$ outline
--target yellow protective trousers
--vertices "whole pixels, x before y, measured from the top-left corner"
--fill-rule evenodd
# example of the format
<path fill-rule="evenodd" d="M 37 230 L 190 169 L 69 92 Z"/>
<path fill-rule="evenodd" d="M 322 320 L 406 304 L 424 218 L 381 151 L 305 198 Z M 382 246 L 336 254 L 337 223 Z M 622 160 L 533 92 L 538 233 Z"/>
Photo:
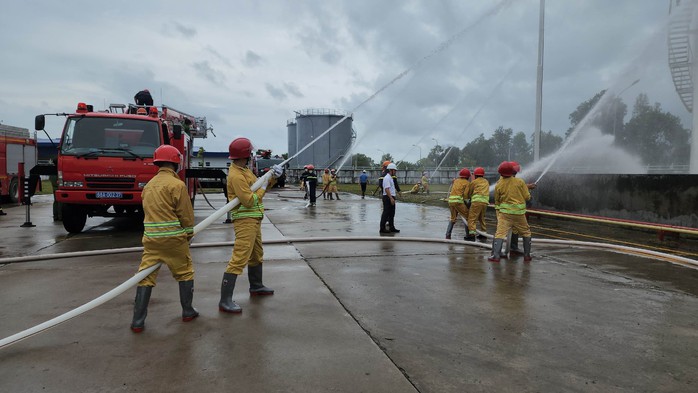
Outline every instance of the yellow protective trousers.
<path fill-rule="evenodd" d="M 480 223 L 480 227 L 483 232 L 487 232 L 486 231 L 485 215 L 488 204 L 481 202 L 473 202 L 470 207 L 467 221 L 468 223 L 468 234 L 473 235 L 477 234 L 476 229 L 476 223 L 479 222 Z"/>
<path fill-rule="evenodd" d="M 154 239 L 143 236 L 143 245 L 144 248 L 141 262 L 138 271 L 142 271 L 160 262 L 166 263 L 173 277 L 177 281 L 186 281 L 193 280 L 194 276 L 194 270 L 188 241 L 186 236 L 178 236 Z M 155 286 L 159 269 L 157 269 L 139 282 L 138 286 Z"/>
<path fill-rule="evenodd" d="M 449 203 L 450 217 L 450 222 L 456 222 L 458 215 L 459 214 L 469 222 L 469 216 L 468 218 L 469 212 L 467 206 L 463 203 Z"/>
<path fill-rule="evenodd" d="M 495 238 L 500 239 L 505 239 L 510 229 L 515 233 L 519 234 L 522 237 L 531 237 L 531 233 L 530 228 L 527 222 L 525 214 L 509 214 L 500 212 L 497 216 L 498 220 Z"/>
<path fill-rule="evenodd" d="M 238 275 L 242 274 L 243 270 L 247 265 L 252 266 L 256 266 L 262 263 L 263 259 L 263 252 L 261 230 L 261 219 L 255 218 L 241 218 L 233 221 L 235 235 L 235 239 L 231 258 L 224 272 Z"/>

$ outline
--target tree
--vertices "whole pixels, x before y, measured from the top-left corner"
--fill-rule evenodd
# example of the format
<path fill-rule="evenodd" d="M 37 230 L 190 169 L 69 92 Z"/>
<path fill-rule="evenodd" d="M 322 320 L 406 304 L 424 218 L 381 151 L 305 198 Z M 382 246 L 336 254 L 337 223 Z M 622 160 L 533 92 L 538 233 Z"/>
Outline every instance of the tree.
<path fill-rule="evenodd" d="M 364 154 L 360 153 L 357 153 L 353 155 L 352 154 L 351 161 L 357 167 L 371 167 L 376 166 L 374 162 L 371 158 Z"/>
<path fill-rule="evenodd" d="M 638 154 L 646 165 L 684 165 L 688 163 L 690 152 L 689 141 L 690 131 L 683 127 L 679 118 L 668 112 L 663 112 L 659 103 L 650 106 L 648 96 L 643 93 L 637 97 L 630 120 L 616 136 L 616 143 L 632 153 Z"/>
<path fill-rule="evenodd" d="M 388 161 L 393 162 L 393 158 L 391 154 L 389 153 L 384 153 L 381 157 L 381 164 L 380 162 L 381 166 L 383 162 Z"/>
<path fill-rule="evenodd" d="M 512 139 L 512 144 L 510 154 L 508 158 L 510 160 L 516 161 L 521 164 L 528 163 L 532 161 L 532 145 L 527 142 L 526 135 L 522 132 L 517 132 Z"/>
<path fill-rule="evenodd" d="M 439 158 L 437 164 L 441 163 L 441 167 L 456 167 L 460 166 L 460 162 L 461 156 L 459 148 L 454 146 L 448 146 L 443 152 Z"/>
<path fill-rule="evenodd" d="M 505 129 L 501 126 L 494 131 L 492 138 L 492 148 L 494 155 L 494 160 L 500 162 L 507 160 L 509 160 L 509 150 L 512 146 L 512 140 L 513 130 L 510 128 Z"/>
<path fill-rule="evenodd" d="M 494 152 L 492 146 L 492 139 L 486 139 L 482 133 L 476 138 L 467 144 L 461 151 L 461 163 L 471 163 L 471 165 L 484 166 L 494 166 L 499 164 L 494 157 Z"/>
<path fill-rule="evenodd" d="M 422 163 L 426 166 L 437 166 L 443 156 L 444 150 L 441 146 L 437 144 L 430 151 L 426 158 L 425 162 Z"/>
<path fill-rule="evenodd" d="M 563 138 L 559 136 L 552 133 L 552 131 L 548 131 L 546 132 L 541 132 L 540 149 L 540 157 L 544 157 L 548 155 L 552 154 L 559 150 L 563 142 Z M 534 136 L 532 133 L 531 138 L 532 144 L 533 142 Z"/>
<path fill-rule="evenodd" d="M 608 98 L 603 106 L 597 108 L 597 104 L 607 91 L 603 90 L 590 99 L 580 104 L 569 116 L 571 127 L 566 131 L 565 138 L 569 137 L 574 129 L 588 116 L 591 110 L 595 108 L 595 112 L 592 114 L 593 118 L 588 119 L 587 125 L 598 128 L 604 134 L 615 134 L 620 127 L 622 127 L 624 118 L 627 113 L 627 105 L 618 97 L 613 96 Z"/>

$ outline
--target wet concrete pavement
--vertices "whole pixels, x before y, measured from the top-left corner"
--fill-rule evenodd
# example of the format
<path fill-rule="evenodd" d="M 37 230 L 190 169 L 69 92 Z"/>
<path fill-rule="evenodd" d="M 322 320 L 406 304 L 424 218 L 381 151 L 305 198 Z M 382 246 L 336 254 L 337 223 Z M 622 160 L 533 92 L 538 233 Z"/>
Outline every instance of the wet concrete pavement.
<path fill-rule="evenodd" d="M 268 215 L 263 225 L 263 239 L 346 236 L 347 241 L 325 241 L 265 246 L 265 283 L 276 290 L 275 296 L 259 299 L 247 296 L 247 275 L 241 276 L 233 298 L 244 308 L 242 315 L 222 315 L 216 310 L 221 278 L 231 247 L 195 248 L 196 288 L 194 303 L 202 316 L 191 323 L 181 323 L 177 287 L 166 268 L 162 270 L 151 300 L 145 333 L 133 335 L 128 328 L 132 311 L 133 289 L 96 309 L 41 334 L 0 350 L 0 391 L 304 391 L 384 392 L 557 391 L 611 392 L 616 391 L 695 391 L 698 383 L 698 270 L 640 257 L 595 250 L 534 244 L 534 262 L 525 265 L 520 258 L 493 264 L 486 261 L 490 250 L 461 244 L 438 244 L 418 242 L 350 241 L 351 236 L 378 236 L 379 200 L 341 194 L 342 201 L 318 201 L 316 208 L 307 208 L 298 191 L 274 189 L 265 200 Z M 0 267 L 0 339 L 74 308 L 110 290 L 134 274 L 140 254 L 132 253 L 4 265 Z M 18 228 L 25 219 L 23 208 L 5 208 L 10 215 L 0 218 L 2 257 L 140 245 L 140 225 L 126 220 L 88 219 L 89 231 L 68 237 L 60 224 L 51 222 L 50 200 L 40 196 L 31 213 L 36 228 Z M 395 224 L 403 231 L 394 237 L 442 238 L 448 215 L 447 208 L 398 204 Z M 218 222 L 196 237 L 194 243 L 233 241 L 232 225 Z M 213 212 L 198 196 L 195 211 L 198 222 Z M 462 236 L 463 227 L 458 223 L 453 238 Z M 217 208 L 225 203 L 218 197 L 210 197 Z"/>

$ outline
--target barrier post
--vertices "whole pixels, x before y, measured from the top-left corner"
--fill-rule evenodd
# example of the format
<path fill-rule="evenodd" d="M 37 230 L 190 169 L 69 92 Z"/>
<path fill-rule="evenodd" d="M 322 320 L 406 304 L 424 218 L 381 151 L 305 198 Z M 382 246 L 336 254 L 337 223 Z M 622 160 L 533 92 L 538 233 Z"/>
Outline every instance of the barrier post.
<path fill-rule="evenodd" d="M 31 193 L 29 189 L 29 179 L 25 175 L 25 168 L 24 163 L 18 163 L 18 171 L 19 179 L 21 186 L 18 191 L 19 197 L 20 202 L 26 206 L 26 218 L 25 222 L 20 227 L 36 227 L 31 221 L 30 215 L 31 197 Z"/>

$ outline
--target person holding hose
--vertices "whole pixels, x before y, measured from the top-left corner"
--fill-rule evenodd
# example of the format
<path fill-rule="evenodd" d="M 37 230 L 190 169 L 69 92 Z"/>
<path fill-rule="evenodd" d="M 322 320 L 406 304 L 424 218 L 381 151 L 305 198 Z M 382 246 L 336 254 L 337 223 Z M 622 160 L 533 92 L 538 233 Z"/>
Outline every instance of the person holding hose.
<path fill-rule="evenodd" d="M 330 173 L 328 168 L 325 168 L 322 176 L 323 192 L 322 190 L 323 199 L 328 199 L 327 196 L 329 193 L 329 200 L 333 200 L 332 194 L 328 191 L 328 190 L 330 186 Z"/>
<path fill-rule="evenodd" d="M 512 230 L 512 233 L 510 243 L 510 252 L 509 250 L 510 255 L 523 255 L 523 253 L 518 247 L 518 241 L 519 235 L 516 230 Z M 514 171 L 512 177 L 515 177 L 517 173 L 521 172 L 521 167 L 519 163 L 515 161 L 511 161 L 512 167 Z M 525 184 L 529 190 L 535 189 L 537 185 L 534 183 Z"/>
<path fill-rule="evenodd" d="M 521 179 L 514 177 L 514 168 L 511 162 L 504 161 L 498 166 L 498 172 L 502 177 L 497 183 L 495 187 L 494 194 L 495 206 L 498 207 L 498 217 L 497 227 L 492 248 L 492 256 L 487 259 L 491 262 L 500 262 L 501 248 L 509 230 L 513 230 L 523 237 L 524 258 L 524 262 L 530 262 L 532 259 L 530 254 L 531 248 L 531 232 L 525 216 L 526 210 L 526 203 L 530 198 L 530 192 L 525 182 Z"/>
<path fill-rule="evenodd" d="M 468 225 L 468 232 L 464 240 L 469 241 L 475 241 L 477 233 L 475 224 L 479 221 L 481 230 L 486 232 L 485 214 L 489 201 L 489 189 L 490 185 L 488 181 L 484 178 L 485 174 L 484 168 L 478 166 L 473 172 L 475 179 L 470 184 L 466 195 L 466 199 L 470 199 L 471 203 L 467 219 Z M 486 238 L 480 234 L 479 239 Z"/>
<path fill-rule="evenodd" d="M 329 187 L 327 190 L 330 196 L 330 199 L 332 199 L 332 194 L 334 193 L 336 197 L 337 200 L 340 200 L 338 193 L 337 182 L 338 182 L 336 169 L 332 168 L 331 171 L 330 176 Z"/>
<path fill-rule="evenodd" d="M 316 196 L 317 176 L 315 170 L 314 165 L 310 164 L 307 167 L 307 174 L 305 177 L 306 189 L 309 196 L 309 206 L 316 206 Z"/>
<path fill-rule="evenodd" d="M 462 168 L 459 173 L 459 177 L 454 180 L 448 200 L 450 215 L 450 219 L 446 233 L 446 239 L 451 239 L 451 234 L 459 213 L 465 218 L 468 219 L 468 209 L 465 203 L 465 197 L 469 184 L 469 180 L 471 174 L 468 168 Z M 466 227 L 466 233 L 468 232 L 468 228 Z"/>
<path fill-rule="evenodd" d="M 257 191 L 253 192 L 250 187 L 256 182 L 257 178 L 248 167 L 253 150 L 252 144 L 248 138 L 236 138 L 229 146 L 229 158 L 233 161 L 230 167 L 227 182 L 227 191 L 230 199 L 239 198 L 240 204 L 231 210 L 235 236 L 232 255 L 224 273 L 221 286 L 221 298 L 219 304 L 219 311 L 227 313 L 241 313 L 243 309 L 231 299 L 237 278 L 247 265 L 250 286 L 249 291 L 250 295 L 274 295 L 274 290 L 263 285 L 263 253 L 261 231 L 261 224 L 264 214 L 264 208 L 262 200 L 267 188 L 273 186 L 277 178 L 283 174 L 283 168 L 278 164 L 271 167 L 272 177 L 269 182 L 265 182 Z"/>
<path fill-rule="evenodd" d="M 143 187 L 142 200 L 144 216 L 143 249 L 142 259 L 138 271 L 146 269 L 160 262 L 165 262 L 179 286 L 180 300 L 182 308 L 182 321 L 188 322 L 200 315 L 192 306 L 194 286 L 194 271 L 188 242 L 193 238 L 194 214 L 187 188 L 177 174 L 178 165 L 182 162 L 182 156 L 178 149 L 170 145 L 163 145 L 154 150 L 153 163 L 160 168 L 157 174 Z M 158 268 L 138 283 L 134 307 L 134 312 L 131 329 L 135 334 L 144 331 L 148 304 L 159 270 Z"/>

